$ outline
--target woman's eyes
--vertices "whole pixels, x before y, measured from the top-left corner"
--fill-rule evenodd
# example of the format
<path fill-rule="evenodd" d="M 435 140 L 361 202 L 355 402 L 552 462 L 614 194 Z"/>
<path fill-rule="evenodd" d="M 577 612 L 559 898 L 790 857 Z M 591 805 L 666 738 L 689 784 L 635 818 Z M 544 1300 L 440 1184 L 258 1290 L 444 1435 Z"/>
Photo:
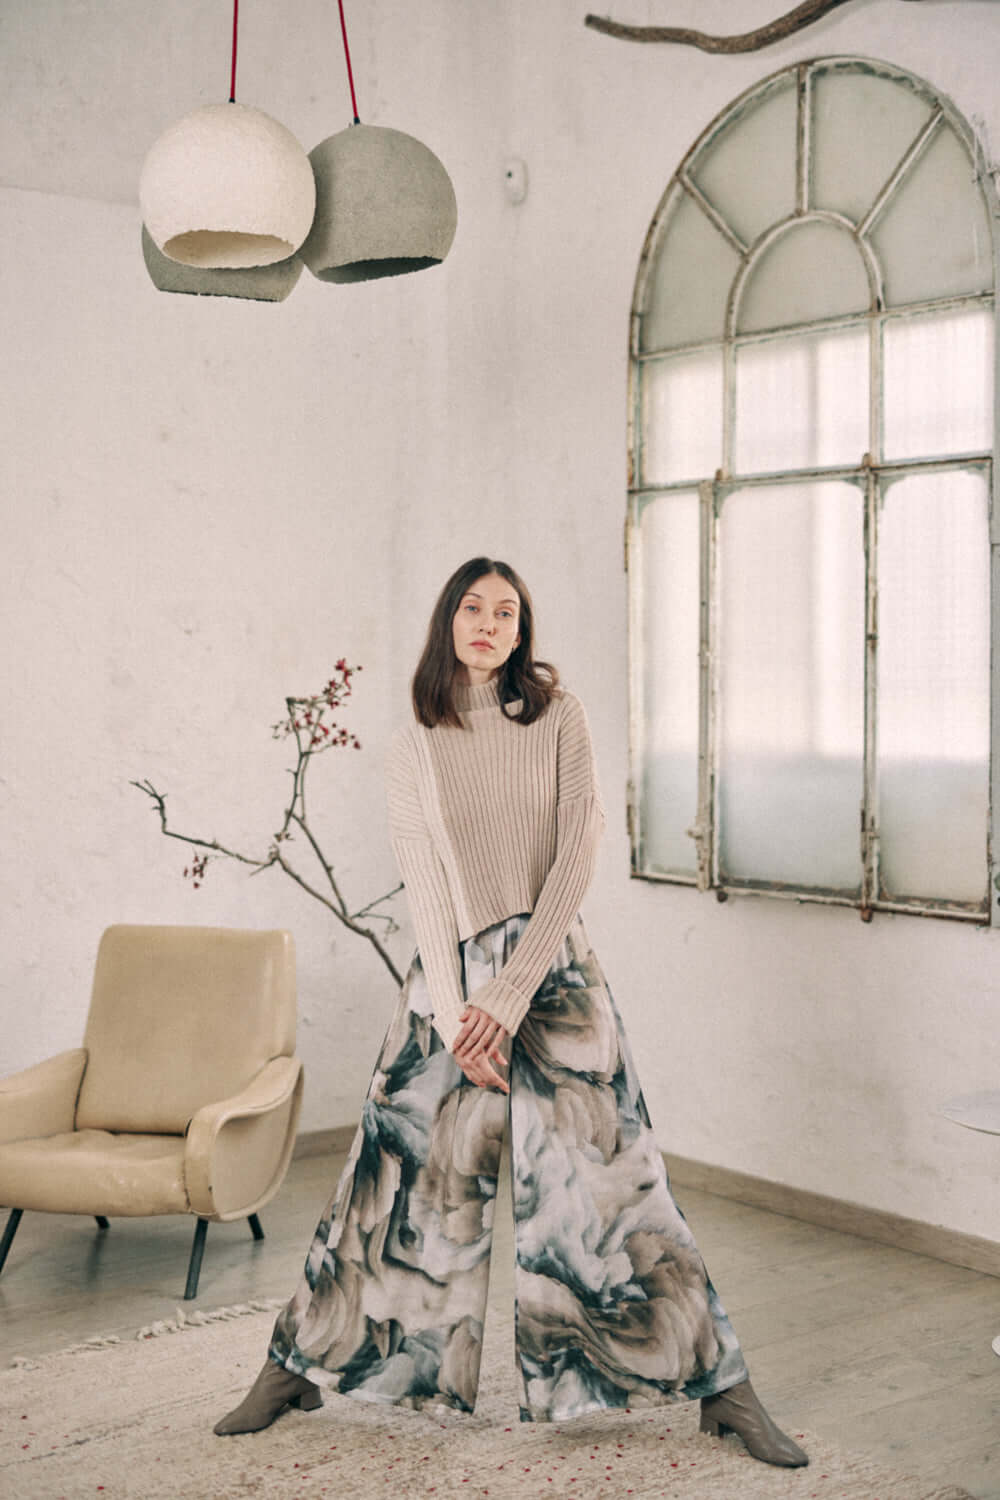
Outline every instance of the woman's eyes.
<path fill-rule="evenodd" d="M 509 609 L 504 609 L 498 612 L 505 619 L 513 619 L 513 611 Z M 479 608 L 476 604 L 468 603 L 464 607 L 465 611 L 478 612 Z"/>

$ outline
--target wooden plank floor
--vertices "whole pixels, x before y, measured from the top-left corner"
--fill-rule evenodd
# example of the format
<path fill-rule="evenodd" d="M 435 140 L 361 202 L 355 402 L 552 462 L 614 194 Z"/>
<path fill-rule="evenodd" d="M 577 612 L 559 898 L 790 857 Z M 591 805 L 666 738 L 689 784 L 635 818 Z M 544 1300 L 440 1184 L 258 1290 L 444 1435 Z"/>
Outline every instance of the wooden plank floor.
<path fill-rule="evenodd" d="M 778 1421 L 792 1432 L 805 1428 L 928 1480 L 963 1484 L 979 1500 L 1000 1500 L 1000 1361 L 989 1346 L 1000 1329 L 1000 1280 L 689 1189 L 677 1193 L 748 1355 L 755 1385 Z M 307 1157 L 294 1161 L 279 1197 L 260 1215 L 268 1238 L 254 1244 L 245 1222 L 210 1226 L 198 1300 L 182 1304 L 193 1221 L 179 1218 L 114 1220 L 105 1234 L 89 1219 L 26 1213 L 0 1280 L 0 1366 L 16 1355 L 52 1352 L 96 1334 L 126 1336 L 183 1305 L 189 1310 L 290 1294 L 299 1275 L 310 1235 L 339 1172 L 343 1157 Z M 509 1233 L 497 1235 L 494 1291 L 511 1295 Z M 497 1223 L 510 1223 L 502 1208 Z"/>

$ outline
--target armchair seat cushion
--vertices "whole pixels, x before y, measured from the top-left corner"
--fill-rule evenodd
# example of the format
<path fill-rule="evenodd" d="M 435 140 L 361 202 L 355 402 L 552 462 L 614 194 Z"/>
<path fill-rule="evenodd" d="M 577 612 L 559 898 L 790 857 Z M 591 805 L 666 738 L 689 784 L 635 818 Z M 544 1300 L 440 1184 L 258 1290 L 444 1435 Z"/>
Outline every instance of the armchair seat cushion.
<path fill-rule="evenodd" d="M 0 1202 L 8 1207 L 50 1212 L 113 1216 L 145 1216 L 191 1212 L 184 1177 L 185 1139 L 179 1135 L 141 1135 L 86 1129 L 4 1144 L 0 1157 Z"/>

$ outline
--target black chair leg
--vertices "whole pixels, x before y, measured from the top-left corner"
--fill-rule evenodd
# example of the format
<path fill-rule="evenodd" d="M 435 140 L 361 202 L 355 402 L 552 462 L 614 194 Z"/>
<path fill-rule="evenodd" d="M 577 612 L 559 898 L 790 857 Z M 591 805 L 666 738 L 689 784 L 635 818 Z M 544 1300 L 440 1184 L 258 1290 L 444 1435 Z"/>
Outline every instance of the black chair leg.
<path fill-rule="evenodd" d="M 185 1294 L 185 1300 L 193 1300 L 197 1294 L 209 1220 L 198 1218 L 196 1225 L 189 1263 Z M 2 1271 L 24 1211 L 14 1207 L 10 1212 L 0 1242 L 0 1271 Z M 254 1239 L 260 1241 L 265 1236 L 257 1214 L 249 1215 L 248 1220 Z M 109 1220 L 103 1216 L 95 1216 L 99 1230 L 109 1229 Z"/>
<path fill-rule="evenodd" d="M 22 1216 L 23 1210 L 14 1207 L 10 1212 L 0 1244 L 0 1270 L 2 1270 Z"/>
<path fill-rule="evenodd" d="M 196 1297 L 209 1220 L 199 1217 L 196 1226 L 189 1264 L 186 1288 L 184 1296 L 185 1300 L 190 1300 Z"/>

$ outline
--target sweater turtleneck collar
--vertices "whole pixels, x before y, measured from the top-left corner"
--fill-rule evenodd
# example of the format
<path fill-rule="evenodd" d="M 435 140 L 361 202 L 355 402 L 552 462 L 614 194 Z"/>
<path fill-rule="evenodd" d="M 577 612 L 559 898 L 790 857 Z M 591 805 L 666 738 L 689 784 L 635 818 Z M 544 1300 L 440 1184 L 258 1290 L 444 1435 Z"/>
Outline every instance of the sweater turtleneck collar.
<path fill-rule="evenodd" d="M 499 679 L 495 677 L 485 683 L 476 685 L 455 684 L 454 691 L 455 706 L 459 713 L 467 713 L 499 706 Z"/>

